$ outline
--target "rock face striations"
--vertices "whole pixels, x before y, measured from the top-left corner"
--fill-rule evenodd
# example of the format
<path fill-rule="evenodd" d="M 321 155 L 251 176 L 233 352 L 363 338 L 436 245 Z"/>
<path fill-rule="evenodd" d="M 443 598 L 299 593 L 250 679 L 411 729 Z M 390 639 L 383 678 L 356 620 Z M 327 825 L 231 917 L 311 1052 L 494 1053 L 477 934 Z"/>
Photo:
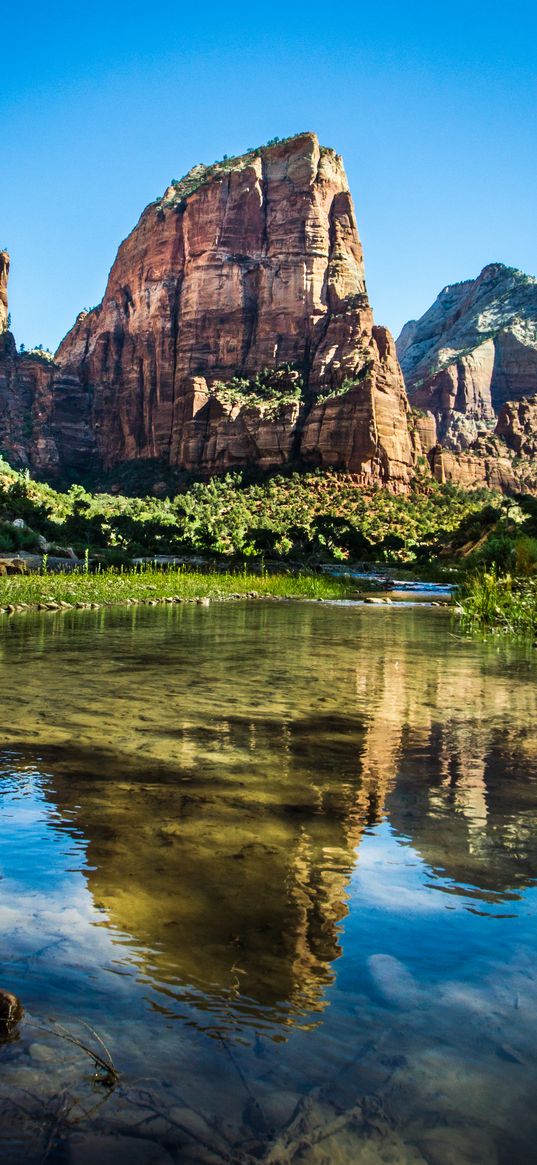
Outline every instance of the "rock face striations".
<path fill-rule="evenodd" d="M 406 324 L 397 342 L 397 351 L 405 377 L 410 402 L 418 412 L 416 427 L 426 433 L 425 447 L 435 477 L 468 487 L 486 485 L 508 491 L 521 489 L 537 493 L 537 279 L 498 263 L 486 266 L 477 279 L 446 287 L 421 319 Z"/>
<path fill-rule="evenodd" d="M 0 251 L 0 334 L 3 334 L 8 329 L 8 300 L 7 289 L 10 263 L 9 256 L 6 251 Z"/>
<path fill-rule="evenodd" d="M 91 399 L 92 425 L 98 456 L 106 467 L 135 458 L 161 458 L 182 469 L 208 474 L 250 464 L 265 468 L 293 460 L 348 469 L 365 478 L 396 484 L 406 484 L 411 474 L 412 454 L 407 422 L 408 406 L 393 343 L 385 329 L 375 327 L 366 292 L 362 252 L 342 160 L 332 151 L 320 147 L 314 134 L 305 134 L 210 167 L 198 166 L 144 211 L 136 228 L 120 247 L 101 305 L 78 319 L 56 354 L 62 384 L 81 385 Z"/>
<path fill-rule="evenodd" d="M 30 466 L 36 470 L 54 473 L 58 466 L 58 450 L 49 425 L 52 397 L 52 360 L 40 351 L 18 354 L 13 336 L 9 329 L 8 300 L 7 290 L 10 261 L 7 252 L 0 252 L 0 449 L 16 466 Z"/>
<path fill-rule="evenodd" d="M 69 433 L 64 455 L 76 460 L 94 440 L 96 456 L 106 468 L 136 458 L 161 458 L 179 468 L 208 474 L 250 464 L 263 468 L 296 462 L 347 469 L 364 479 L 403 488 L 411 476 L 413 455 L 408 423 L 408 404 L 393 342 L 386 329 L 375 327 L 365 285 L 362 251 L 342 160 L 333 151 L 322 148 L 313 134 L 305 134 L 208 167 L 198 166 L 144 211 L 138 224 L 119 249 L 101 305 L 80 317 L 56 353 L 53 393 L 72 414 L 74 399 L 85 400 L 85 432 Z M 56 416 L 52 424 L 57 436 L 64 428 Z"/>
<path fill-rule="evenodd" d="M 502 409 L 510 402 L 516 402 L 537 394 L 537 279 L 498 263 L 487 266 L 476 279 L 446 287 L 421 319 L 406 324 L 397 342 L 397 349 L 411 404 L 434 415 L 438 438 L 447 449 L 458 451 L 468 448 L 477 438 L 494 429 Z"/>
<path fill-rule="evenodd" d="M 499 263 L 486 267 L 477 280 L 446 287 L 423 319 L 406 324 L 397 344 L 413 411 L 409 404 L 395 346 L 387 329 L 375 326 L 366 290 L 362 251 L 342 159 L 308 132 L 208 166 L 198 165 L 147 208 L 117 254 L 101 305 L 79 316 L 52 360 L 40 352 L 18 353 L 8 325 L 7 292 L 9 256 L 0 252 L 0 448 L 14 464 L 27 466 L 44 477 L 81 478 L 155 460 L 173 470 L 208 475 L 244 466 L 263 470 L 287 465 L 341 469 L 353 473 L 358 483 L 407 490 L 418 463 L 441 481 L 532 488 L 537 390 L 537 281 Z"/>

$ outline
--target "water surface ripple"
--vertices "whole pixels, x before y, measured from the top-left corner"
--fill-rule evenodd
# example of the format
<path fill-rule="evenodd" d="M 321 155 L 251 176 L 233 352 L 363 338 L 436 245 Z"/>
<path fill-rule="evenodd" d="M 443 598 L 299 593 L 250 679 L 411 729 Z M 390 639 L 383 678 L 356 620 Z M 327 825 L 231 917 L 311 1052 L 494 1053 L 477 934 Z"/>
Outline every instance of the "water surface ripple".
<path fill-rule="evenodd" d="M 511 643 L 464 641 L 446 610 L 249 603 L 32 615 L 1 623 L 0 676 L 3 716 L 0 746 L 0 985 L 21 997 L 26 1016 L 15 1038 L 0 1043 L 0 1160 L 71 1165 L 190 1162 L 283 1165 L 529 1165 L 535 1160 L 537 1060 L 537 769 L 535 661 L 530 651 Z M 94 1080 L 90 1055 L 65 1035 L 96 1049 L 95 1031 L 104 1040 L 120 1075 L 115 1088 Z"/>

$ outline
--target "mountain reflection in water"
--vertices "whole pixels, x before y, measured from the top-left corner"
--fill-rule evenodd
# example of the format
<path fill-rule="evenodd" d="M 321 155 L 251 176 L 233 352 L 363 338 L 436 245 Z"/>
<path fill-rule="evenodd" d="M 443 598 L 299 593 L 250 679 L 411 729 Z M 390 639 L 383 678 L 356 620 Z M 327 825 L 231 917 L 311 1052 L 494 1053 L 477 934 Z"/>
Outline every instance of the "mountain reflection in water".
<path fill-rule="evenodd" d="M 487 1088 L 501 1087 L 514 1106 L 508 1083 L 515 1071 L 518 1104 L 535 1084 L 537 1064 L 529 1045 L 535 1023 L 512 1002 L 504 1015 L 499 995 L 537 1001 L 531 964 L 537 943 L 527 922 L 536 909 L 532 890 L 537 876 L 537 769 L 535 669 L 531 657 L 517 646 L 460 641 L 444 612 L 372 610 L 270 604 L 102 612 L 14 621 L 3 628 L 1 670 L 3 722 L 0 909 L 6 940 L 3 979 L 35 1015 L 88 1019 L 122 1054 L 127 1077 L 144 1062 L 150 1075 L 182 1080 L 177 1031 L 212 1082 L 209 1101 L 200 1082 L 195 1107 L 230 1105 L 219 1040 L 229 1039 L 244 1057 L 240 1072 L 262 1092 L 274 1073 L 295 1098 L 331 1081 L 326 1103 L 342 1109 L 349 1091 L 377 1095 L 397 1081 L 390 1128 L 414 1122 L 397 1149 L 402 1162 L 434 1161 L 417 1147 L 431 1136 L 426 1061 L 432 1055 L 440 1115 L 458 1110 L 459 1161 L 465 1165 L 460 1127 L 480 1128 L 489 1153 L 506 1143 L 514 1161 L 524 1162 L 535 1124 L 528 1112 L 509 1139 L 509 1116 L 485 1118 Z M 12 1087 L 32 1068 L 30 1030 L 5 1051 Z M 449 1046 L 450 1056 L 476 1056 L 477 1092 L 463 1078 L 457 1092 L 440 1055 Z M 354 1160 L 358 1147 L 341 1141 L 335 1160 Z M 485 1040 L 480 1055 L 475 1052 L 476 1031 Z M 315 1150 L 299 1160 L 317 1162 Z M 17 895 L 17 921 L 9 912 Z"/>

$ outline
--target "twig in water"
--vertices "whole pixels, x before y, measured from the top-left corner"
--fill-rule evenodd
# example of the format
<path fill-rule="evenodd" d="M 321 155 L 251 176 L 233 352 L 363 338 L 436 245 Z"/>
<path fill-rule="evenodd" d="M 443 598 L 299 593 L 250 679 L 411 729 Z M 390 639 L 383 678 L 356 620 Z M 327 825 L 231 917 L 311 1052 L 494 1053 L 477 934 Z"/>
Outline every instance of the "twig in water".
<path fill-rule="evenodd" d="M 95 1082 L 109 1088 L 113 1087 L 119 1079 L 119 1073 L 114 1064 L 110 1053 L 100 1036 L 86 1023 L 82 1021 L 83 1025 L 88 1029 L 104 1050 L 106 1059 L 79 1038 L 75 1036 L 64 1026 L 53 1019 L 49 1018 L 52 1027 L 45 1027 L 33 1024 L 28 1025 L 40 1032 L 55 1036 L 68 1042 L 86 1053 L 103 1075 L 95 1074 Z"/>

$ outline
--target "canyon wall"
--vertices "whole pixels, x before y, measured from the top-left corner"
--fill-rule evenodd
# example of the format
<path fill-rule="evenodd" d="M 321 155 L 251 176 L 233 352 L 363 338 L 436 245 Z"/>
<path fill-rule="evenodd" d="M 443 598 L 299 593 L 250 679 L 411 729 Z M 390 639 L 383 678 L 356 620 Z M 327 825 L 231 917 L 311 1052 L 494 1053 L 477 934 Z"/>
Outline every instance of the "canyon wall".
<path fill-rule="evenodd" d="M 387 329 L 375 325 L 366 290 L 363 255 L 342 159 L 308 132 L 209 166 L 198 165 L 146 208 L 135 228 L 119 248 L 101 305 L 81 313 L 53 359 L 38 351 L 18 354 L 9 327 L 7 295 L 9 255 L 0 252 L 0 449 L 13 464 L 58 481 L 113 475 L 125 466 L 159 465 L 177 476 L 183 472 L 205 476 L 236 468 L 320 467 L 350 471 L 358 484 L 408 490 L 418 467 L 441 481 L 533 489 L 537 398 L 537 280 L 499 264 L 490 264 L 477 279 L 446 287 L 424 317 L 405 325 L 396 347 Z"/>
<path fill-rule="evenodd" d="M 495 429 L 501 410 L 506 403 L 537 395 L 537 279 L 496 262 L 485 267 L 478 278 L 446 287 L 422 317 L 405 325 L 397 342 L 397 349 L 411 404 L 434 416 L 439 439 L 444 447 L 454 452 L 469 448 L 477 438 Z"/>
<path fill-rule="evenodd" d="M 97 456 L 106 468 L 131 459 L 161 458 L 178 468 L 208 474 L 247 464 L 266 468 L 293 462 L 349 469 L 364 480 L 404 487 L 411 478 L 413 457 L 406 395 L 391 336 L 375 326 L 366 291 L 362 251 L 342 160 L 333 151 L 320 147 L 314 134 L 305 134 L 209 167 L 198 166 L 144 211 L 138 224 L 119 249 L 101 305 L 80 317 L 57 351 L 54 393 L 63 384 L 80 385 L 91 402 L 91 425 Z"/>
<path fill-rule="evenodd" d="M 6 251 L 0 251 L 0 334 L 2 334 L 8 329 L 8 296 L 7 291 L 10 261 L 9 256 Z"/>

